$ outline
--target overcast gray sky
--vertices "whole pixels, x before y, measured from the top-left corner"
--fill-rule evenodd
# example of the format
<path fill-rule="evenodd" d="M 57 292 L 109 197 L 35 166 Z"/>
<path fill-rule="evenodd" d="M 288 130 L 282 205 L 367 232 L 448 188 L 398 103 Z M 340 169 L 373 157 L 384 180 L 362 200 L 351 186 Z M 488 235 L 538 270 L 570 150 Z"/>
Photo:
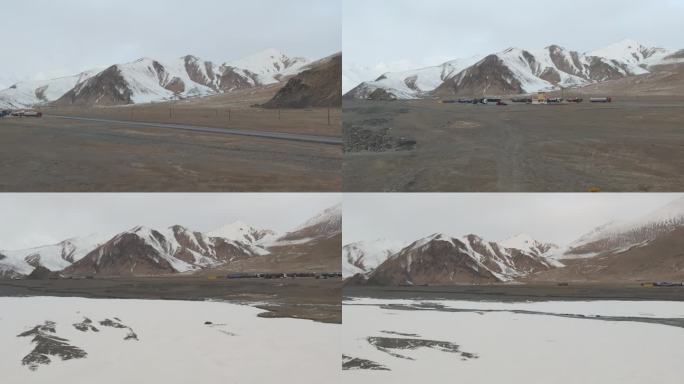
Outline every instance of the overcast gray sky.
<path fill-rule="evenodd" d="M 512 46 L 529 49 L 542 48 L 551 44 L 556 44 L 582 52 L 589 51 L 630 37 L 645 44 L 679 49 L 684 48 L 684 0 L 579 0 L 557 1 L 521 0 L 507 1 L 432 0 L 343 0 L 343 49 L 344 53 L 345 91 L 360 77 L 362 81 L 372 79 L 383 72 L 410 69 L 439 64 L 447 60 L 497 52 Z"/>
<path fill-rule="evenodd" d="M 115 234 L 138 225 L 161 229 L 177 224 L 202 232 L 211 230 L 238 220 L 259 228 L 287 231 L 293 229 L 315 215 L 341 201 L 341 194 L 331 193 L 290 193 L 183 194 L 128 194 L 124 193 L 104 194 L 93 193 L 83 194 L 0 194 L 0 211 L 2 215 L 0 222 L 0 249 L 11 250 L 53 244 L 71 237 L 84 236 L 94 233 Z"/>
<path fill-rule="evenodd" d="M 489 241 L 498 241 L 522 233 L 526 233 L 539 240 L 565 245 L 592 229 L 609 221 L 634 219 L 650 212 L 684 195 L 655 193 L 639 194 L 562 194 L 558 193 L 528 194 L 485 193 L 473 194 L 441 194 L 433 193 L 411 194 L 386 194 L 344 194 L 343 240 L 345 244 L 358 241 L 382 238 L 393 240 L 413 241 L 437 232 L 457 236 L 476 234 Z"/>
<path fill-rule="evenodd" d="M 8 86 L 14 81 L 70 75 L 88 69 L 136 60 L 144 56 L 166 59 L 192 54 L 220 63 L 268 48 L 277 48 L 287 55 L 320 58 L 341 50 L 341 0 L 260 0 L 238 1 L 214 0 L 23 0 L 3 1 L 0 11 L 0 35 L 11 49 L 4 49 L 0 66 L 0 82 Z"/>

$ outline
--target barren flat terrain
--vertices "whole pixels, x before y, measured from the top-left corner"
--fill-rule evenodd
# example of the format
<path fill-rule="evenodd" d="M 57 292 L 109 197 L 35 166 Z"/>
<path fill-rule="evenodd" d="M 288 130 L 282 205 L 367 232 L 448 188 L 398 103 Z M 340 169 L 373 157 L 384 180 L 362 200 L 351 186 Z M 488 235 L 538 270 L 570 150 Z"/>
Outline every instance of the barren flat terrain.
<path fill-rule="evenodd" d="M 680 97 L 652 97 L 618 99 L 609 104 L 528 105 L 511 103 L 507 106 L 482 105 L 442 104 L 435 100 L 393 101 L 364 101 L 344 100 L 345 159 L 343 169 L 345 191 L 567 191 L 672 191 L 684 189 L 684 131 L 680 128 L 684 117 L 684 99 Z"/>
<path fill-rule="evenodd" d="M 208 97 L 170 102 L 125 106 L 84 108 L 42 107 L 43 118 L 5 118 L 0 120 L 0 191 L 185 191 L 339 191 L 341 187 L 341 108 L 267 109 L 254 106 L 269 100 L 282 85 L 274 85 Z"/>
<path fill-rule="evenodd" d="M 635 284 L 571 284 L 567 286 L 560 286 L 556 284 L 527 284 L 501 285 L 470 285 L 448 286 L 404 287 L 368 287 L 348 286 L 344 287 L 344 295 L 348 297 L 367 297 L 383 299 L 443 300 L 479 300 L 507 302 L 561 300 L 565 301 L 574 300 L 647 300 L 684 301 L 684 287 L 654 287 L 648 288 Z"/>
<path fill-rule="evenodd" d="M 46 116 L 40 119 L 28 118 L 7 118 L 0 120 L 0 190 L 5 191 L 236 191 L 332 191 L 341 189 L 341 170 L 342 152 L 339 145 L 277 138 L 240 136 L 218 132 L 206 132 L 140 124 L 99 121 L 75 120 Z"/>
<path fill-rule="evenodd" d="M 80 280 L 0 280 L 0 296 L 46 296 L 102 298 L 173 300 L 189 300 L 193 301 L 212 300 L 222 300 L 255 304 L 267 311 L 261 317 L 284 317 L 301 318 L 330 323 L 341 323 L 341 279 L 321 279 L 307 278 L 266 280 L 262 279 L 228 279 L 218 278 L 211 280 L 205 277 L 142 277 L 140 278 L 103 278 Z"/>
<path fill-rule="evenodd" d="M 169 102 L 123 106 L 85 108 L 71 107 L 44 107 L 40 109 L 46 114 L 132 121 L 177 124 L 185 124 L 221 128 L 290 133 L 337 137 L 341 137 L 341 108 L 266 109 L 254 106 L 268 101 L 282 85 L 277 84 L 258 88 L 234 91 L 226 94 Z"/>

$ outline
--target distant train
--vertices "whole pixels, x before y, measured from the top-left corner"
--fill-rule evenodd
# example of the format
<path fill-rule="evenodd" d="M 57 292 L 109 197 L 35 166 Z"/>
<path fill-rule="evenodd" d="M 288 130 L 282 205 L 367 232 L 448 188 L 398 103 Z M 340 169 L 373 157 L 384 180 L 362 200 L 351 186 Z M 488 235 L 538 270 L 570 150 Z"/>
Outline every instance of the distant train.
<path fill-rule="evenodd" d="M 610 97 L 592 97 L 594 98 L 590 98 L 590 102 L 595 103 L 610 103 L 612 102 L 612 98 Z"/>

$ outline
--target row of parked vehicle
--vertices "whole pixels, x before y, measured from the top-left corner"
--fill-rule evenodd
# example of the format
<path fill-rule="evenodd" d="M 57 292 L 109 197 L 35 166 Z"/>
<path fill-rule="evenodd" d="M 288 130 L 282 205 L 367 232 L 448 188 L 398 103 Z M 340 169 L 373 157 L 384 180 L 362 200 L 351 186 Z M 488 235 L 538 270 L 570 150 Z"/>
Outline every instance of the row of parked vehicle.
<path fill-rule="evenodd" d="M 244 279 L 251 278 L 272 279 L 295 278 L 313 278 L 318 279 L 341 278 L 342 276 L 341 272 L 321 272 L 317 273 L 311 272 L 300 272 L 296 273 L 234 273 L 224 276 L 228 279 Z"/>
<path fill-rule="evenodd" d="M 457 100 L 442 100 L 441 103 L 450 103 L 471 104 L 480 104 L 503 105 L 507 105 L 502 98 L 494 98 L 488 97 L 490 98 L 460 98 Z"/>
<path fill-rule="evenodd" d="M 0 112 L 0 118 L 7 117 L 5 116 L 22 117 L 42 117 L 42 112 L 31 110 L 3 110 L 1 111 Z"/>

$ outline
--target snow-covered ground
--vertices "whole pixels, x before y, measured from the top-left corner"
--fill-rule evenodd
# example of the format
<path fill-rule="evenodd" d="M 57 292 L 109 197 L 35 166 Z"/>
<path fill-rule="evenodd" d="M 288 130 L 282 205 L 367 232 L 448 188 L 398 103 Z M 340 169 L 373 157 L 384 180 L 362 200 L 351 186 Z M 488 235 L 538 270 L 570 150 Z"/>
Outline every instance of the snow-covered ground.
<path fill-rule="evenodd" d="M 67 298 L 46 297 L 14 298 L 2 297 L 0 302 L 0 368 L 3 383 L 141 383 L 258 383 L 281 382 L 306 383 L 334 383 L 340 380 L 339 346 L 340 326 L 293 319 L 269 319 L 256 317 L 262 310 L 250 306 L 219 302 L 204 302 Z M 40 330 L 43 336 L 66 339 L 65 343 L 86 352 L 86 357 L 63 360 L 58 356 L 46 356 L 52 361 L 48 364 L 37 364 L 34 371 L 27 365 L 22 365 L 22 360 L 38 346 L 32 335 L 17 337 L 39 325 L 44 325 L 47 320 L 55 323 L 55 332 Z M 86 317 L 98 331 L 77 329 L 73 324 L 82 324 Z M 108 320 L 123 327 L 108 327 L 99 322 Z M 138 337 L 125 339 L 132 332 Z"/>
<path fill-rule="evenodd" d="M 344 360 L 358 359 L 350 365 L 372 362 L 385 369 L 344 369 L 343 383 L 451 382 L 456 378 L 463 383 L 584 383 L 619 384 L 653 382 L 679 384 L 684 374 L 684 328 L 656 323 L 599 319 L 595 316 L 619 316 L 651 319 L 660 318 L 684 318 L 684 303 L 611 301 L 574 302 L 506 303 L 454 301 L 432 301 L 426 303 L 444 305 L 447 310 L 406 310 L 381 308 L 380 304 L 419 305 L 425 301 L 359 299 L 344 303 L 343 347 Z M 421 343 L 440 342 L 435 346 L 418 346 L 414 339 L 426 340 Z M 415 348 L 401 348 L 407 338 Z M 594 319 L 566 317 L 584 314 Z M 510 311 L 533 311 L 524 313 Z"/>

